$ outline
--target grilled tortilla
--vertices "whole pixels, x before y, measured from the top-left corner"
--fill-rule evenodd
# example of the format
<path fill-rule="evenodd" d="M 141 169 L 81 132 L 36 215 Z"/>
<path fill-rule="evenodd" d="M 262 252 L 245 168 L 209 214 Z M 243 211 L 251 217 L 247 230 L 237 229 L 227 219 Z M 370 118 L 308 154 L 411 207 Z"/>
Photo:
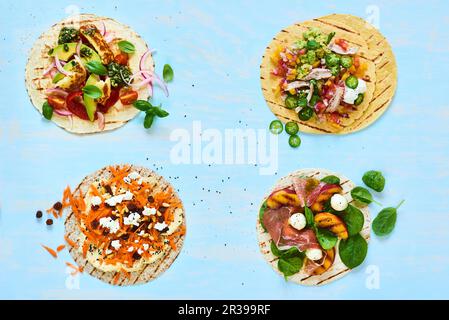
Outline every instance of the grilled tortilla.
<path fill-rule="evenodd" d="M 341 260 L 338 253 L 338 242 L 334 251 L 334 261 L 331 267 L 323 273 L 319 275 L 312 275 L 306 274 L 303 270 L 287 278 L 287 280 L 298 284 L 311 286 L 315 285 L 317 286 L 326 284 L 334 281 L 349 273 L 352 270 L 345 266 Z M 314 178 L 319 180 L 330 175 L 334 175 L 340 178 L 340 184 L 343 189 L 342 193 L 349 202 L 353 201 L 349 192 L 355 187 L 354 183 L 344 176 L 321 169 L 303 169 L 292 173 L 280 179 L 271 190 L 264 198 L 261 204 L 262 205 L 273 191 L 282 189 L 291 185 L 293 177 L 299 176 L 307 178 Z M 258 218 L 257 223 L 257 235 L 260 250 L 265 259 L 278 274 L 283 275 L 278 269 L 277 263 L 279 258 L 273 255 L 270 247 L 272 239 L 269 233 L 265 231 Z M 362 231 L 360 233 L 368 242 L 370 238 L 370 213 L 367 207 L 359 208 L 362 212 L 364 216 L 364 223 Z"/>
<path fill-rule="evenodd" d="M 276 35 L 266 49 L 261 64 L 261 84 L 264 97 L 271 111 L 283 122 L 293 121 L 298 123 L 300 131 L 308 133 L 321 134 L 345 134 L 357 131 L 373 123 L 389 106 L 395 92 L 397 79 L 395 58 L 387 41 L 376 29 L 360 18 L 348 15 L 332 15 L 295 24 L 284 29 Z M 287 109 L 282 96 L 277 92 L 276 88 L 279 84 L 279 77 L 272 75 L 274 65 L 271 59 L 277 48 L 293 44 L 305 32 L 312 27 L 318 28 L 325 33 L 335 32 L 335 38 L 343 38 L 351 45 L 359 48 L 357 54 L 362 62 L 368 67 L 363 78 L 367 86 L 363 102 L 354 110 L 348 113 L 348 117 L 342 117 L 339 123 L 320 120 L 315 116 L 307 121 L 300 120 L 295 110 Z"/>
<path fill-rule="evenodd" d="M 102 17 L 90 14 L 82 14 L 80 15 L 72 16 L 55 24 L 47 31 L 43 33 L 35 43 L 30 52 L 25 72 L 25 77 L 26 87 L 32 103 L 37 110 L 41 113 L 43 104 L 46 100 L 45 90 L 54 86 L 50 77 L 43 75 L 44 70 L 46 70 L 52 61 L 48 51 L 58 43 L 58 36 L 62 27 L 82 27 L 95 25 L 99 30 L 104 22 L 107 31 L 112 37 L 111 44 L 115 44 L 121 39 L 127 40 L 135 45 L 135 51 L 130 57 L 129 62 L 129 66 L 132 73 L 139 71 L 139 64 L 141 56 L 148 50 L 148 46 L 142 38 L 129 27 L 122 24 L 110 18 Z M 116 104 L 108 110 L 105 116 L 105 127 L 102 131 L 98 125 L 97 121 L 93 122 L 84 120 L 75 116 L 71 119 L 54 113 L 51 120 L 59 126 L 70 132 L 80 134 L 86 134 L 111 130 L 115 129 L 122 126 L 137 115 L 139 111 L 131 105 L 123 106 L 119 99 Z M 106 48 L 103 39 L 89 39 L 90 42 L 102 58 L 102 62 L 107 63 L 112 59 L 113 49 Z M 149 92 L 145 86 L 138 90 L 139 99 L 146 100 L 149 96 Z M 154 62 L 150 54 L 147 61 L 146 59 L 147 69 L 154 71 Z"/>

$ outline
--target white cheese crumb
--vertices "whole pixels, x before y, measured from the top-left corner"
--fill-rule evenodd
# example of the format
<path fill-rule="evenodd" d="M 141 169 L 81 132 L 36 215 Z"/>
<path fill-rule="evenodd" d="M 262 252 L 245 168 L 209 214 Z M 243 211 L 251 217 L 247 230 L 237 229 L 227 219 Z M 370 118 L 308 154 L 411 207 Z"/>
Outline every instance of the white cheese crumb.
<path fill-rule="evenodd" d="M 129 217 L 124 217 L 124 224 L 127 225 L 132 225 L 139 226 L 140 216 L 139 214 L 135 212 L 131 212 L 128 216 Z"/>
<path fill-rule="evenodd" d="M 104 252 L 108 255 L 112 253 L 112 250 L 108 249 Z"/>
<path fill-rule="evenodd" d="M 161 223 L 157 222 L 154 226 L 155 229 L 159 231 L 161 231 L 165 229 L 165 228 L 169 226 L 164 222 Z"/>
<path fill-rule="evenodd" d="M 136 180 L 142 177 L 140 175 L 138 172 L 134 171 L 132 172 L 129 174 L 128 173 L 128 178 L 132 180 Z"/>
<path fill-rule="evenodd" d="M 127 251 L 129 252 L 133 252 L 134 251 L 134 247 L 132 246 L 128 248 Z"/>
<path fill-rule="evenodd" d="M 123 178 L 123 181 L 128 184 L 131 183 L 131 179 L 127 176 Z"/>
<path fill-rule="evenodd" d="M 137 252 L 139 255 L 142 255 L 143 251 L 144 252 L 140 247 Z"/>
<path fill-rule="evenodd" d="M 123 196 L 123 200 L 129 201 L 133 199 L 133 195 L 134 196 L 132 192 L 128 191 L 127 190 Z"/>
<path fill-rule="evenodd" d="M 95 206 L 99 206 L 102 202 L 101 198 L 99 196 L 95 196 L 91 198 L 91 204 Z"/>
<path fill-rule="evenodd" d="M 121 244 L 119 240 L 113 240 L 112 242 L 111 240 L 111 245 L 114 249 L 118 250 L 121 246 Z"/>
<path fill-rule="evenodd" d="M 158 211 L 154 208 L 150 208 L 144 207 L 144 209 L 142 213 L 144 214 L 142 215 L 149 216 L 156 214 L 156 211 Z"/>
<path fill-rule="evenodd" d="M 143 247 L 145 251 L 149 249 L 149 246 L 146 242 L 145 244 L 144 242 Z"/>
<path fill-rule="evenodd" d="M 119 229 L 120 227 L 119 222 L 118 220 L 114 220 L 110 217 L 104 217 L 99 220 L 100 227 L 101 226 L 105 228 L 108 228 L 110 233 L 116 233 Z"/>

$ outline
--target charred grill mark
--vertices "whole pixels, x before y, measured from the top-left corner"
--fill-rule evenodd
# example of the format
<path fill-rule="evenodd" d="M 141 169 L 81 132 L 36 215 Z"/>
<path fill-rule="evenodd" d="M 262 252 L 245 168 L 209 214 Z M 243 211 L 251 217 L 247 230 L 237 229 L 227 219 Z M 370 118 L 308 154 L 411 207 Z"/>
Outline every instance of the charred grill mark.
<path fill-rule="evenodd" d="M 283 116 L 277 113 L 273 113 L 276 114 L 274 115 L 281 118 L 286 119 L 290 121 L 294 121 L 301 124 L 302 125 L 310 128 L 316 130 L 327 133 L 331 133 L 331 131 L 328 131 L 328 130 L 313 126 L 312 126 L 301 121 L 296 120 L 289 117 Z"/>
<path fill-rule="evenodd" d="M 360 35 L 360 33 L 354 31 L 343 27 L 338 26 L 332 23 L 318 19 L 314 19 L 314 21 L 322 23 L 336 28 L 353 34 Z"/>
<path fill-rule="evenodd" d="M 345 269 L 341 271 L 340 272 L 329 277 L 323 280 L 318 282 L 317 285 L 318 285 L 324 282 L 336 277 L 337 276 L 349 271 L 351 270 L 349 269 Z"/>
<path fill-rule="evenodd" d="M 391 88 L 391 84 L 390 84 L 384 88 L 381 92 L 372 99 L 373 102 L 375 100 L 382 95 L 388 90 Z"/>

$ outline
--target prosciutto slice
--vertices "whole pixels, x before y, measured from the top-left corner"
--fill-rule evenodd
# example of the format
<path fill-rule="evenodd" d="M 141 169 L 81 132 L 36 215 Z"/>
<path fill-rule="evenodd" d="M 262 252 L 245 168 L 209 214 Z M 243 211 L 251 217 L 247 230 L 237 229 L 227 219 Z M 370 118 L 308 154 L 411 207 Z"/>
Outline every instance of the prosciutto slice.
<path fill-rule="evenodd" d="M 307 193 L 306 189 L 308 178 L 294 177 L 293 180 L 293 186 L 298 197 L 300 201 L 301 207 L 307 206 L 309 207 L 313 205 L 319 196 L 319 195 L 328 190 L 337 186 L 338 185 L 334 185 L 323 183 L 325 182 L 320 182 L 312 191 Z"/>
<path fill-rule="evenodd" d="M 266 228 L 274 242 L 282 251 L 296 246 L 301 252 L 311 248 L 320 248 L 314 232 L 310 229 L 297 230 L 289 225 L 288 220 L 292 213 L 292 209 L 287 207 L 283 207 L 278 209 L 269 209 L 264 213 L 263 222 Z"/>

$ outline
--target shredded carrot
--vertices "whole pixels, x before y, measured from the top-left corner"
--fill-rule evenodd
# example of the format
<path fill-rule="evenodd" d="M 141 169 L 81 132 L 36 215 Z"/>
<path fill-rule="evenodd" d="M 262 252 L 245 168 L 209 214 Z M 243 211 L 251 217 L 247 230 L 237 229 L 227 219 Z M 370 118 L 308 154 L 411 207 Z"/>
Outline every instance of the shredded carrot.
<path fill-rule="evenodd" d="M 56 250 L 58 252 L 59 252 L 65 249 L 65 245 L 59 245 Z"/>
<path fill-rule="evenodd" d="M 120 274 L 121 273 L 117 272 L 113 279 L 113 284 L 117 284 L 120 278 Z"/>
<path fill-rule="evenodd" d="M 57 257 L 57 252 L 51 248 L 47 246 L 43 245 L 41 245 L 44 249 L 56 259 Z"/>

